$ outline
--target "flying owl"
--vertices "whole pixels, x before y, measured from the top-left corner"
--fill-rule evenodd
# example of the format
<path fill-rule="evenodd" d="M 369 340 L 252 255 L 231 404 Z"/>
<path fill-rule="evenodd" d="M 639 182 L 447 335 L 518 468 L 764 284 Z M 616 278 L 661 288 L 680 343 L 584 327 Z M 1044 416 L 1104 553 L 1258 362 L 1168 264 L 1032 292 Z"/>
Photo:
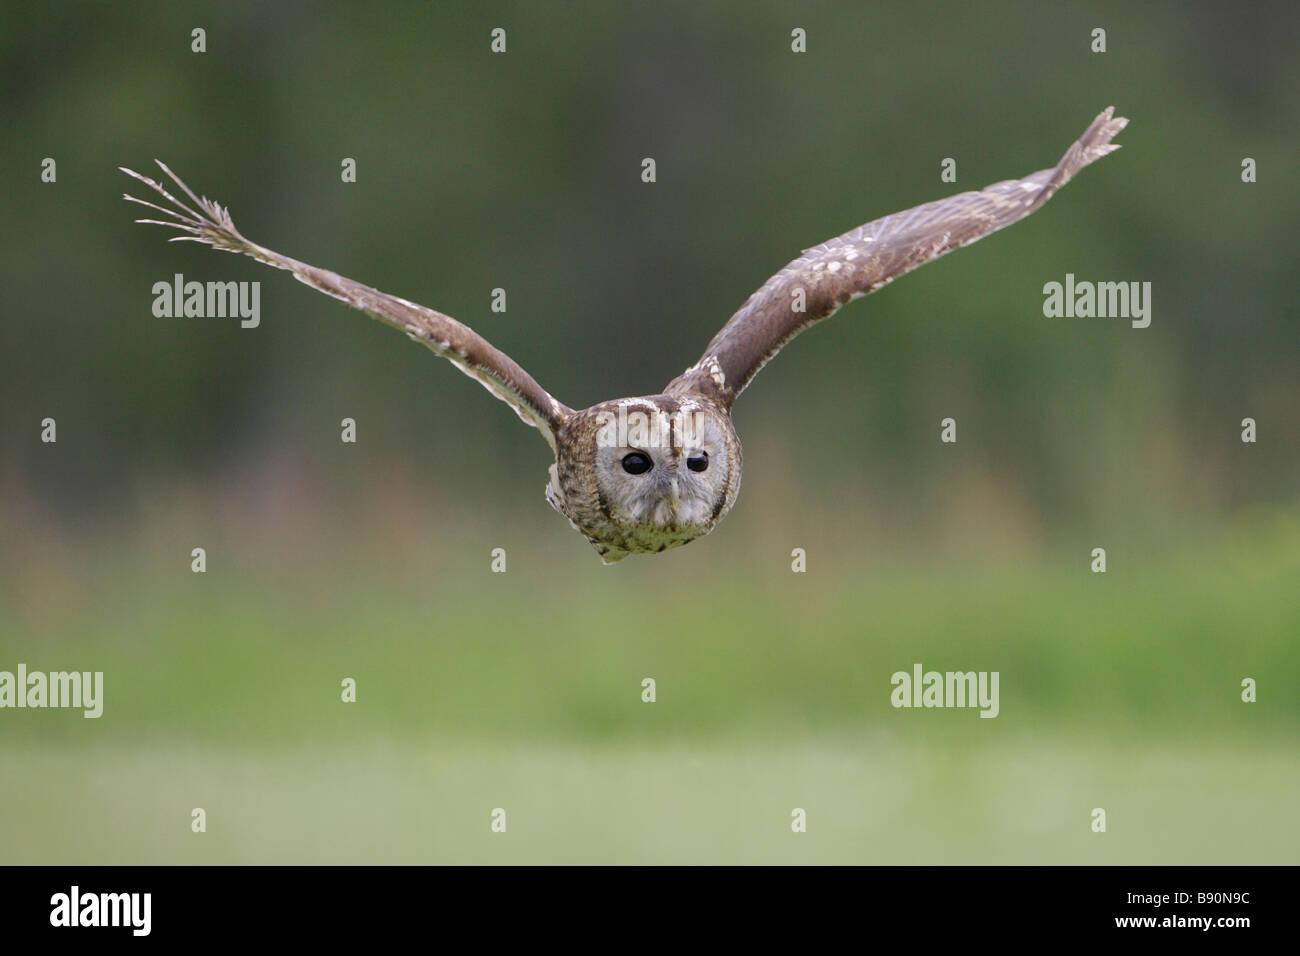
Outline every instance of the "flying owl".
<path fill-rule="evenodd" d="M 576 411 L 557 400 L 522 368 L 470 328 L 444 314 L 280 254 L 243 238 L 225 207 L 196 195 L 159 160 L 158 165 L 195 205 L 180 202 L 162 184 L 123 167 L 124 172 L 149 186 L 175 208 L 167 208 L 127 195 L 127 199 L 163 213 L 169 220 L 136 220 L 181 230 L 172 241 L 198 241 L 291 272 L 298 280 L 409 335 L 471 376 L 543 435 L 555 455 L 545 492 L 548 502 L 588 539 L 607 565 L 634 553 L 649 554 L 684 545 L 710 532 L 734 505 L 739 491 L 742 466 L 741 445 L 731 419 L 731 407 L 760 369 L 796 334 L 909 271 L 1032 214 L 1082 168 L 1119 147 L 1110 141 L 1128 122 L 1113 116 L 1113 107 L 1101 112 L 1055 167 L 929 203 L 873 221 L 804 251 L 755 291 L 709 343 L 700 359 L 655 395 L 616 399 Z"/>

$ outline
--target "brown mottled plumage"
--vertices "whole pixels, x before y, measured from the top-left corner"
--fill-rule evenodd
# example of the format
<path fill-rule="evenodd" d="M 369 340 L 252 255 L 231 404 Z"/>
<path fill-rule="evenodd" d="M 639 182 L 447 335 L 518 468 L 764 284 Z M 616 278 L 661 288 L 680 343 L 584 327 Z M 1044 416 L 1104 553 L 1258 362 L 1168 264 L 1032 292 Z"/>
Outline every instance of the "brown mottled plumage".
<path fill-rule="evenodd" d="M 742 470 L 741 446 L 729 416 L 732 404 L 766 362 L 791 338 L 849 302 L 952 250 L 967 245 L 1034 212 L 1083 167 L 1119 147 L 1110 141 L 1128 122 L 1106 108 L 1054 168 L 926 204 L 876 220 L 803 252 L 757 290 L 713 338 L 699 361 L 667 385 L 663 394 L 608 401 L 577 412 L 556 400 L 520 366 L 466 326 L 441 313 L 290 258 L 245 240 L 221 205 L 196 195 L 160 161 L 159 165 L 198 209 L 179 201 L 158 182 L 127 169 L 122 170 L 159 193 L 174 209 L 126 196 L 175 220 L 137 220 L 179 229 L 188 234 L 176 237 L 247 255 L 290 272 L 301 281 L 409 335 L 453 363 L 514 409 L 522 420 L 539 429 L 556 455 L 546 490 L 547 500 L 587 537 L 607 564 L 633 553 L 655 553 L 684 544 L 711 531 L 735 504 Z"/>

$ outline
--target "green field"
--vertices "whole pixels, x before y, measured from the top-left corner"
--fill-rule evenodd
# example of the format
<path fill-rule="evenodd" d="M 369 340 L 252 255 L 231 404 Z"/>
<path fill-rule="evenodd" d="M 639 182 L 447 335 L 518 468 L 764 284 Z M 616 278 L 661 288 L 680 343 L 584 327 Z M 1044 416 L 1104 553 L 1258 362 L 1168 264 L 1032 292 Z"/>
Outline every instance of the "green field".
<path fill-rule="evenodd" d="M 386 561 L 299 542 L 254 565 L 199 575 L 139 548 L 129 559 L 84 565 L 81 588 L 39 561 L 6 580 L 0 667 L 104 670 L 105 716 L 89 721 L 72 711 L 7 711 L 0 747 L 0 855 L 4 862 L 862 862 L 1299 863 L 1300 725 L 1299 552 L 1292 519 L 1283 513 L 1144 559 L 1148 569 L 1089 574 L 1086 560 L 907 561 L 863 567 L 822 559 L 804 576 L 750 549 L 726 577 L 706 570 L 725 542 L 656 561 L 605 569 L 577 546 L 548 559 L 549 542 L 513 548 L 507 575 L 489 574 L 486 559 L 451 565 L 417 553 Z M 890 674 L 921 662 L 926 668 L 1000 672 L 1000 716 L 989 721 L 972 710 L 904 710 L 889 706 Z M 1259 702 L 1240 701 L 1241 678 L 1258 680 Z M 340 701 L 341 678 L 357 679 L 358 702 Z M 207 833 L 190 832 L 191 808 L 208 812 Z M 790 832 L 794 807 L 808 811 L 808 833 Z M 1107 810 L 1107 833 L 1090 832 L 1092 808 Z M 505 808 L 507 832 L 490 832 L 490 813 Z M 642 678 L 656 679 L 656 702 L 641 701 Z"/>
<path fill-rule="evenodd" d="M 1300 786 L 1300 759 L 1280 746 L 1141 748 L 1113 739 L 1079 741 L 1055 734 L 1025 734 L 1004 742 L 925 746 L 866 728 L 858 741 L 829 733 L 778 744 L 740 736 L 717 742 L 575 744 L 394 740 L 260 750 L 162 740 L 135 746 L 0 747 L 7 775 L 0 785 L 0 845 L 11 863 L 904 863 L 1277 863 L 1300 863 L 1300 828 L 1293 809 Z M 1089 812 L 1096 805 L 1108 810 L 1107 833 L 1091 833 Z M 791 833 L 790 813 L 797 806 L 808 811 L 807 833 Z M 190 833 L 190 808 L 207 810 L 207 833 Z M 490 832 L 490 813 L 499 806 L 507 811 L 507 832 Z"/>

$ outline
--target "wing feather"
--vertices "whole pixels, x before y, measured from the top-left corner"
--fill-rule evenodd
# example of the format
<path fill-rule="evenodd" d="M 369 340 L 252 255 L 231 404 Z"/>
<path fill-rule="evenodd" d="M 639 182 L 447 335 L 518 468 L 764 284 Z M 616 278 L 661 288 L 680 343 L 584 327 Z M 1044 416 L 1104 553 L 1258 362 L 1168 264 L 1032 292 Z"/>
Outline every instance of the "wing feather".
<path fill-rule="evenodd" d="M 210 200 L 195 195 L 165 164 L 157 163 L 192 203 L 192 207 L 174 196 L 161 183 L 126 168 L 121 170 L 151 188 L 175 208 L 168 208 L 126 194 L 124 198 L 169 216 L 171 220 L 141 219 L 136 222 L 172 227 L 183 233 L 171 240 L 203 242 L 219 250 L 245 254 L 273 267 L 290 271 L 296 279 L 390 326 L 401 330 L 439 355 L 446 358 L 499 399 L 509 404 L 524 422 L 539 429 L 554 451 L 557 430 L 574 411 L 556 400 L 514 361 L 464 324 L 444 314 L 269 250 L 244 238 L 235 227 L 227 209 Z"/>
<path fill-rule="evenodd" d="M 796 334 L 830 316 L 850 300 L 866 295 L 918 267 L 1032 214 L 1083 167 L 1119 147 L 1110 140 L 1128 124 L 1126 118 L 1113 118 L 1113 106 L 1102 112 L 1053 168 L 918 206 L 865 224 L 804 251 L 757 290 L 711 340 L 700 360 L 665 388 L 667 394 L 700 394 L 729 407 L 763 366 Z"/>

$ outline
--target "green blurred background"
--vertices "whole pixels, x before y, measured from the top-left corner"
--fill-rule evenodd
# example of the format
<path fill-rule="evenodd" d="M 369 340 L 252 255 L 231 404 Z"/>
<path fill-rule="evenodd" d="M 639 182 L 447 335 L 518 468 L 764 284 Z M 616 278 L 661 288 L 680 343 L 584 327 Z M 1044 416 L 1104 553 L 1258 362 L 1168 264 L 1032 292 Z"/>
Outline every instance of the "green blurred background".
<path fill-rule="evenodd" d="M 0 711 L 0 862 L 1300 862 L 1300 587 L 1300 365 L 1295 298 L 1300 19 L 1293 4 L 1041 5 L 363 3 L 20 4 L 4 3 L 1 160 L 9 181 L 0 228 L 0 668 L 104 670 L 105 713 Z M 656 390 L 690 363 L 745 296 L 801 249 L 891 211 L 1052 165 L 1100 108 L 1131 117 L 1120 152 L 1086 171 L 1036 216 L 852 306 L 788 347 L 736 406 L 747 471 L 738 507 L 716 532 L 685 549 L 609 567 L 542 500 L 549 449 L 473 382 L 392 332 L 250 260 L 212 253 L 136 224 L 118 168 L 164 159 L 197 190 L 225 202 L 250 239 L 445 311 L 478 329 L 571 406 Z M 889 707 L 890 675 L 913 665 L 1001 672 L 1001 716 Z M 1041 287 L 1070 271 L 1081 279 L 1152 282 L 1153 322 L 1142 331 L 1119 319 L 1044 319 Z M 197 280 L 261 280 L 262 323 L 153 317 L 151 285 L 178 273 Z M 958 420 L 958 444 L 939 443 L 939 420 Z M 489 53 L 491 28 L 507 29 L 508 53 Z M 808 833 L 790 833 L 791 808 L 808 810 Z M 1092 548 L 1107 548 L 1108 573 L 1089 572 Z M 339 442 L 341 418 L 358 421 L 358 443 Z M 192 28 L 207 29 L 207 54 L 189 52 Z M 1108 53 L 1089 52 L 1092 28 L 1106 28 Z M 491 549 L 506 548 L 508 573 L 490 573 Z M 944 157 L 957 159 L 957 186 L 939 181 Z M 1258 703 L 1240 702 L 1242 678 L 1258 680 Z M 358 702 L 339 702 L 342 678 L 357 679 Z M 808 573 L 790 573 L 791 549 L 807 550 Z M 494 807 L 508 810 L 507 834 L 489 832 Z M 208 572 L 191 573 L 191 548 L 207 549 Z M 57 184 L 40 182 L 42 158 L 57 159 Z M 1258 443 L 1240 442 L 1242 418 L 1258 421 Z M 790 52 L 792 28 L 807 30 L 808 53 Z M 190 832 L 191 808 L 207 810 L 207 833 Z M 340 182 L 342 158 L 357 159 L 358 182 Z M 57 444 L 39 441 L 43 418 L 57 419 Z M 1257 160 L 1259 182 L 1241 183 L 1242 158 Z M 1108 811 L 1107 833 L 1089 831 L 1094 806 Z M 508 312 L 489 311 L 493 288 L 507 289 Z M 645 156 L 657 159 L 658 182 L 639 181 Z M 641 702 L 642 678 L 657 679 L 658 702 Z"/>

